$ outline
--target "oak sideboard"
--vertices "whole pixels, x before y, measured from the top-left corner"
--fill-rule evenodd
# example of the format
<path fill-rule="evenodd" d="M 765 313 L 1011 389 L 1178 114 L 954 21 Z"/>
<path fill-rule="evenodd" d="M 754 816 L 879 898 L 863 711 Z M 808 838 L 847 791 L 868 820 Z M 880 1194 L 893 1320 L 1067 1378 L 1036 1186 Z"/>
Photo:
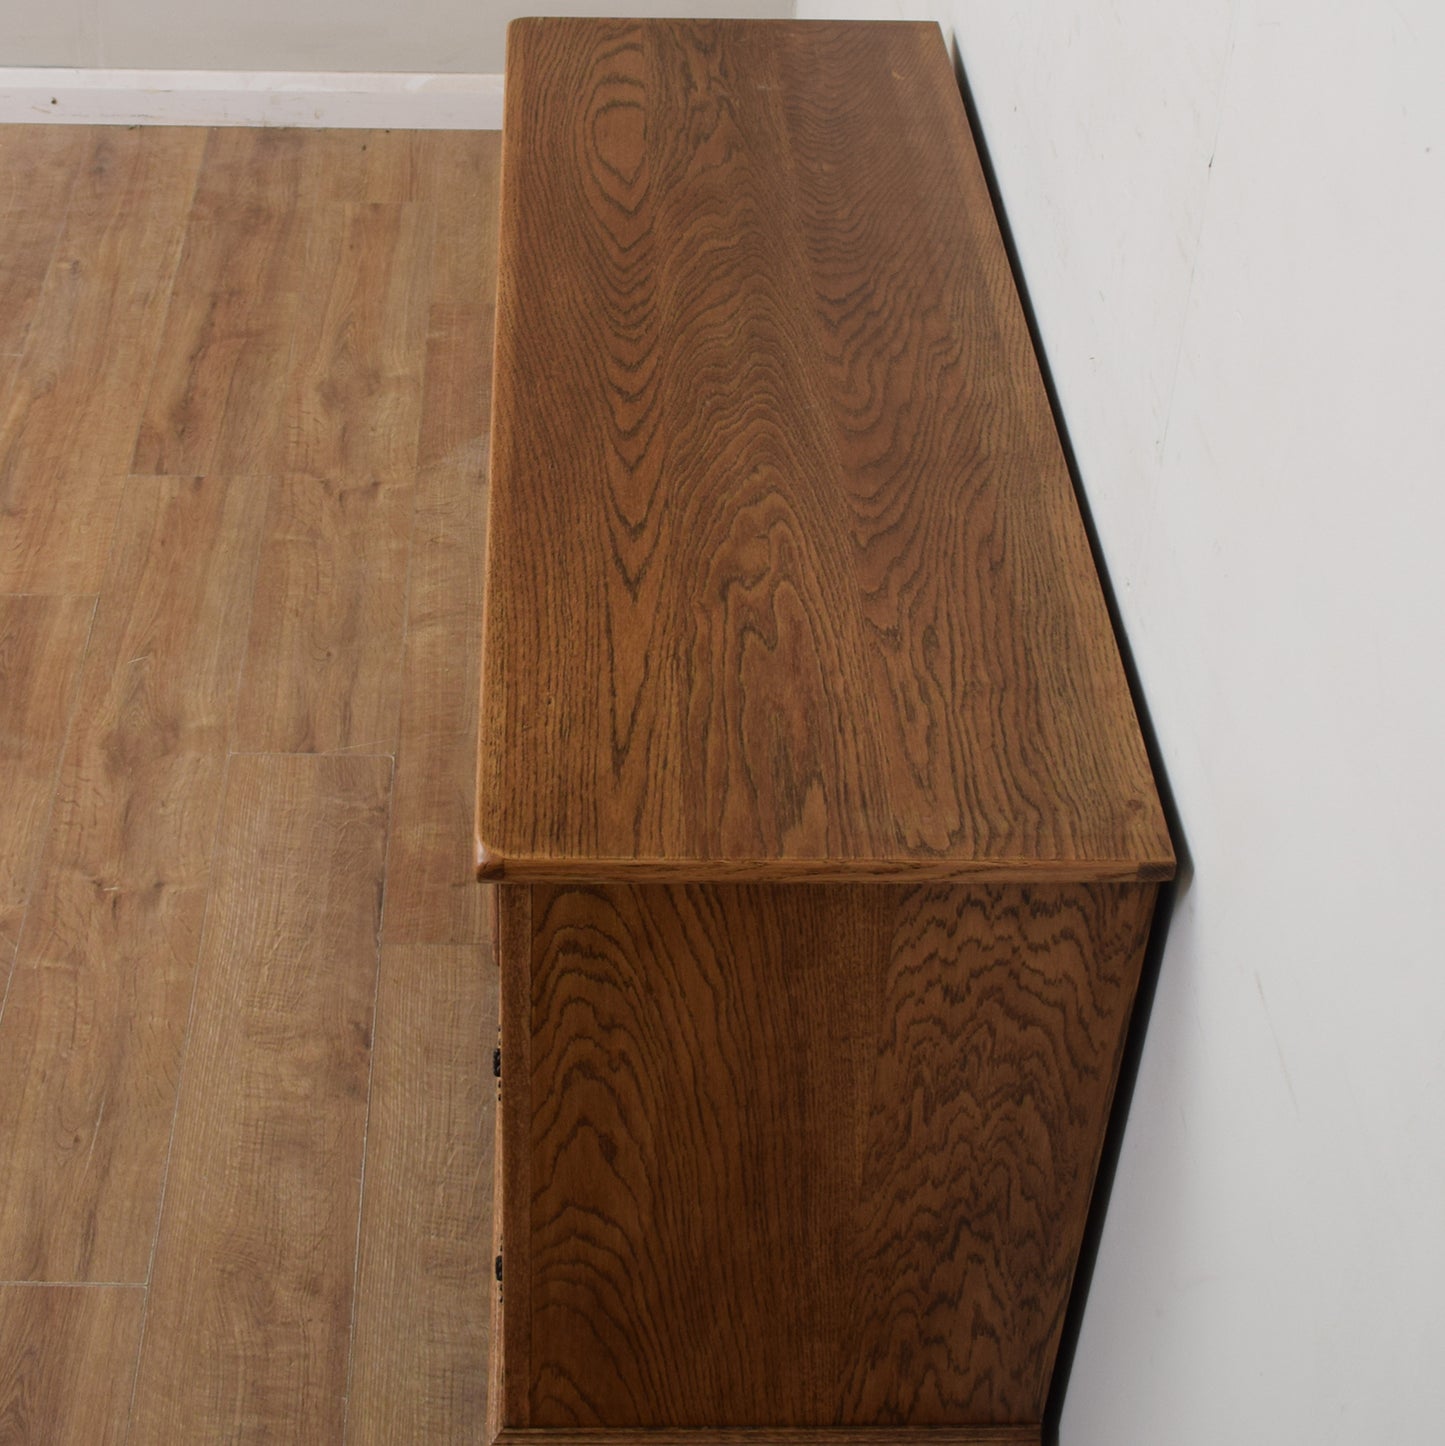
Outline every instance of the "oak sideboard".
<path fill-rule="evenodd" d="M 1037 1442 L 1158 887 L 1174 870 L 1171 844 L 1083 523 L 955 76 L 937 26 L 910 23 L 523 19 L 509 29 L 477 799 L 478 873 L 492 893 L 503 989 L 491 1435 L 535 1442 Z"/>

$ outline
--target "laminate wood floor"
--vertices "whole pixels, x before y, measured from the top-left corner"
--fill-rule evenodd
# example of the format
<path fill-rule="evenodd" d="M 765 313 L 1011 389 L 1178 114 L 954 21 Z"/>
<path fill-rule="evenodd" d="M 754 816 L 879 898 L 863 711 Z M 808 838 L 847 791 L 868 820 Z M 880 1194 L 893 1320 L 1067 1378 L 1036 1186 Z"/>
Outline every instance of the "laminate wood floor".
<path fill-rule="evenodd" d="M 482 579 L 499 135 L 472 133 L 0 126 L 0 1443 L 443 1442 L 482 1440 L 486 1387 L 495 977 L 482 895 L 470 875 L 477 676 Z"/>

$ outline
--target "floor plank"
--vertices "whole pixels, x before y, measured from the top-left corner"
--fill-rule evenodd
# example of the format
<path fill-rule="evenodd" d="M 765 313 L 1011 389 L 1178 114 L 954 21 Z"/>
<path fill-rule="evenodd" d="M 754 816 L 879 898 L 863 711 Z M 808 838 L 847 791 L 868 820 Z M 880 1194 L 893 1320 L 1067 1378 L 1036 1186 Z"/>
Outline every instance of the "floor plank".
<path fill-rule="evenodd" d="M 373 757 L 235 757 L 230 761 L 214 888 L 148 1312 L 131 1429 L 134 1441 L 339 1441 L 344 1409 L 382 873 L 390 760 Z"/>
<path fill-rule="evenodd" d="M 0 1440 L 117 1440 L 136 1367 L 141 1290 L 101 1282 L 146 1282 L 165 1217 L 133 1442 L 267 1438 L 338 1442 L 348 1370 L 355 1369 L 351 1433 L 365 1439 L 443 1439 L 482 1431 L 477 1361 L 489 1337 L 487 1263 L 491 1163 L 465 1130 L 491 1130 L 491 972 L 482 898 L 469 870 L 477 678 L 452 655 L 479 624 L 499 137 L 484 134 L 0 127 L 0 757 L 0 992 L 13 955 L 13 984 L 0 1012 L 0 1280 L 91 1283 L 0 1286 Z M 386 951 L 361 1279 L 353 1293 L 378 907 L 390 938 L 468 947 Z M 408 1175 L 431 1174 L 436 1190 L 410 1199 L 412 1232 L 401 1215 Z M 387 760 L 361 754 L 398 750 L 390 814 L 383 805 Z M 376 899 L 390 829 L 384 908 Z"/>
<path fill-rule="evenodd" d="M 412 518 L 412 486 L 404 482 L 322 481 L 291 476 L 275 482 L 259 571 L 234 746 L 244 751 L 391 753 L 395 747 L 402 681 L 398 667 L 406 607 L 407 572 Z"/>
<path fill-rule="evenodd" d="M 28 892 L 55 790 L 57 768 L 67 732 L 95 602 L 93 597 L 43 596 L 0 596 L 0 765 L 0 998 L 8 978 Z"/>
<path fill-rule="evenodd" d="M 473 874 L 472 846 L 486 494 L 486 461 L 492 308 L 443 304 L 432 308 L 402 684 L 402 707 L 385 921 L 387 940 L 468 943 L 482 938 L 482 898 Z"/>
<path fill-rule="evenodd" d="M 429 169 L 424 186 L 418 190 L 435 208 L 436 216 L 431 289 L 432 301 L 493 306 L 497 286 L 498 184 L 501 148 L 501 132 L 458 132 L 439 135 L 425 154 Z"/>
<path fill-rule="evenodd" d="M 420 363 L 420 305 L 430 263 L 431 206 L 396 208 L 434 179 L 428 138 L 414 132 L 350 131 L 297 134 L 216 130 L 207 148 L 160 356 L 133 462 L 136 473 L 261 473 L 302 468 L 314 475 L 402 475 L 415 437 L 415 395 Z M 294 375 L 291 370 L 298 318 L 309 317 Z M 341 421 L 349 398 L 360 395 L 368 406 Z M 336 467 L 325 464 L 327 438 Z"/>
<path fill-rule="evenodd" d="M 24 356 L 0 417 L 0 512 L 6 524 L 0 535 L 0 592 L 94 593 L 100 585 L 145 391 L 160 336 L 205 133 L 186 129 L 105 127 L 94 129 L 70 195 L 69 210 L 33 317 Z"/>
<path fill-rule="evenodd" d="M 264 494 L 242 483 L 168 479 L 131 482 L 82 673 L 75 719 L 59 773 L 53 819 L 34 884 L 0 1031 L 0 1256 L 0 1279 L 144 1281 L 209 879 L 209 864 L 235 690 L 260 532 Z"/>
<path fill-rule="evenodd" d="M 412 202 L 427 197 L 430 180 L 429 158 L 440 150 L 441 138 L 414 130 L 374 130 L 345 132 L 361 153 L 361 171 L 362 199 L 369 202 L 394 204 Z"/>
<path fill-rule="evenodd" d="M 299 208 L 258 206 L 221 196 L 194 208 L 131 466 L 135 474 L 192 475 L 214 473 L 235 476 L 264 471 L 275 458 L 287 367 L 302 300 L 307 212 Z"/>
<path fill-rule="evenodd" d="M 388 946 L 382 949 L 347 1440 L 355 1446 L 395 1442 L 461 1443 L 477 1440 L 485 1413 L 489 1325 L 484 1303 L 492 1258 L 491 1177 L 495 1087 L 487 1046 L 497 1029 L 497 973 L 488 947 Z"/>
<path fill-rule="evenodd" d="M 213 130 L 207 146 L 204 166 L 196 188 L 196 204 L 201 210 L 227 204 L 283 209 L 366 200 L 364 132 L 324 129 L 223 127 Z"/>
<path fill-rule="evenodd" d="M 331 479 L 394 480 L 411 478 L 416 466 L 422 373 L 425 355 L 431 228 L 425 207 L 376 203 L 328 208 L 311 230 L 306 285 L 311 302 L 303 313 L 294 343 L 283 416 L 283 439 L 276 471 Z"/>
<path fill-rule="evenodd" d="M 143 1304 L 143 1290 L 133 1287 L 36 1286 L 0 1284 L 0 1442 L 5 1446 L 117 1446 L 124 1441 Z"/>
<path fill-rule="evenodd" d="M 21 352 L 66 213 L 70 189 L 88 140 L 87 132 L 74 126 L 0 126 L 0 354 Z"/>

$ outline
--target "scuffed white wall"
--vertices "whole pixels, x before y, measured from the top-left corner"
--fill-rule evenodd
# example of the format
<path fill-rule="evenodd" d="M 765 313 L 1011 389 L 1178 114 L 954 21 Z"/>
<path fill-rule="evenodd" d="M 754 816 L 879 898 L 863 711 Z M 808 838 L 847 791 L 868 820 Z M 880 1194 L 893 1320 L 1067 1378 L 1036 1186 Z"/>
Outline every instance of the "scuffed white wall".
<path fill-rule="evenodd" d="M 1445 7 L 1427 0 L 1383 4 L 1312 0 L 1034 0 L 864 4 L 804 3 L 802 13 L 939 19 L 956 42 L 971 83 L 1194 864 L 1171 931 L 1061 1429 L 1062 1446 L 1351 1446 L 1445 1442 L 1445 743 Z"/>

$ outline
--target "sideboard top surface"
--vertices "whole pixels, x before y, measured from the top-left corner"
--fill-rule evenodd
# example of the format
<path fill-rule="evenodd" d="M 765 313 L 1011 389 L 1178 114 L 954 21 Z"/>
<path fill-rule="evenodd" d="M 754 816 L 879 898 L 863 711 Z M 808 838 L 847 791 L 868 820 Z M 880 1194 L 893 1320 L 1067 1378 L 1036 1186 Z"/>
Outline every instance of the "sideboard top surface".
<path fill-rule="evenodd" d="M 481 875 L 522 879 L 1162 878 L 1172 872 L 1172 850 L 1093 562 L 983 175 L 940 32 L 933 24 L 557 19 L 515 21 L 509 31 L 478 787 L 478 864 Z"/>

